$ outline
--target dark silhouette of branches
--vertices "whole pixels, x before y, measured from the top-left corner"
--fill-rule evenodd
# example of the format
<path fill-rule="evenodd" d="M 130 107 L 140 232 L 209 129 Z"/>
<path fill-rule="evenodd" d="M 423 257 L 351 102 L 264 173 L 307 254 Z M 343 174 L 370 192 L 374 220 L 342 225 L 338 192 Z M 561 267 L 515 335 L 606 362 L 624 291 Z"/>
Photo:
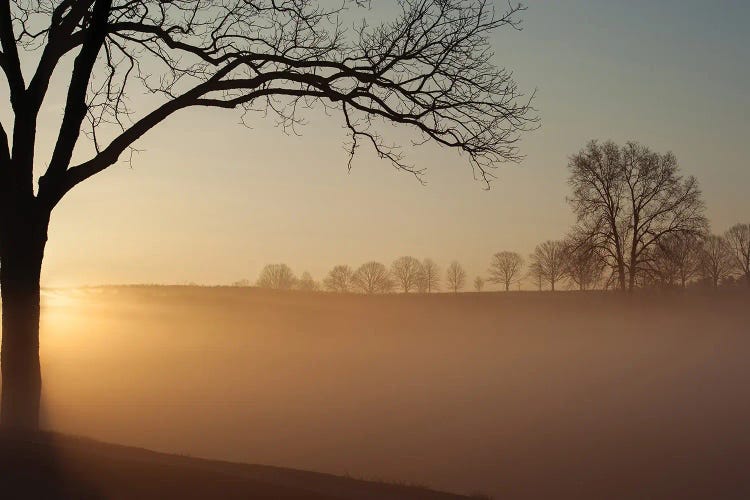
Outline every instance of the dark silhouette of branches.
<path fill-rule="evenodd" d="M 457 261 L 453 261 L 448 267 L 446 271 L 446 283 L 449 290 L 456 293 L 464 288 L 466 280 L 466 273 L 462 266 Z"/>
<path fill-rule="evenodd" d="M 650 250 L 665 235 L 675 233 L 703 234 L 707 225 L 704 215 L 704 204 L 695 177 L 681 177 L 676 157 L 672 153 L 658 154 L 635 142 L 630 142 L 621 147 L 611 142 L 600 143 L 593 141 L 571 158 L 568 165 L 570 172 L 569 183 L 573 191 L 569 201 L 577 217 L 578 223 L 575 233 L 586 236 L 599 251 L 616 276 L 619 289 L 631 290 L 636 286 L 638 273 L 643 271 Z"/>
<path fill-rule="evenodd" d="M 601 281 L 605 266 L 605 262 L 598 250 L 589 240 L 586 235 L 582 236 L 573 234 L 565 242 L 565 267 L 564 272 L 566 277 L 570 283 L 580 290 L 587 290 L 595 287 Z"/>
<path fill-rule="evenodd" d="M 381 263 L 373 261 L 364 264 L 359 267 L 352 277 L 352 281 L 354 288 L 362 293 L 369 294 L 390 293 L 394 288 L 394 283 L 388 269 Z"/>
<path fill-rule="evenodd" d="M 324 286 L 328 291 L 343 293 L 351 291 L 353 285 L 352 280 L 354 272 L 348 265 L 337 265 L 330 271 L 324 281 Z"/>
<path fill-rule="evenodd" d="M 510 285 L 517 282 L 521 279 L 524 261 L 522 257 L 516 252 L 503 251 L 495 254 L 492 259 L 488 272 L 489 276 L 488 281 L 495 284 L 503 284 L 507 292 L 510 288 Z"/>
<path fill-rule="evenodd" d="M 564 277 L 566 265 L 566 255 L 564 243 L 560 241 L 546 241 L 536 246 L 535 250 L 530 257 L 532 273 L 542 282 L 549 283 L 551 290 L 555 291 L 555 284 Z"/>
<path fill-rule="evenodd" d="M 689 281 L 697 275 L 700 267 L 700 257 L 702 242 L 702 238 L 694 234 L 688 233 L 672 233 L 661 238 L 646 255 L 645 264 L 646 277 L 658 286 L 667 288 L 675 286 L 686 287 Z"/>
<path fill-rule="evenodd" d="M 263 269 L 258 280 L 257 285 L 258 287 L 278 290 L 289 290 L 294 288 L 297 284 L 297 280 L 292 270 L 285 264 L 268 264 Z"/>
<path fill-rule="evenodd" d="M 720 236 L 711 234 L 705 238 L 701 249 L 700 260 L 700 271 L 703 278 L 714 288 L 718 288 L 722 281 L 730 277 L 734 270 L 734 260 L 730 246 L 724 238 Z"/>
<path fill-rule="evenodd" d="M 408 293 L 419 288 L 420 281 L 423 280 L 423 271 L 421 263 L 415 257 L 405 256 L 394 261 L 391 267 L 391 275 L 402 292 Z"/>
<path fill-rule="evenodd" d="M 731 251 L 734 260 L 734 264 L 737 272 L 743 276 L 748 287 L 750 287 L 750 224 L 738 223 L 730 228 L 725 234 L 724 237 Z"/>
<path fill-rule="evenodd" d="M 437 264 L 432 259 L 427 258 L 422 261 L 421 268 L 422 271 L 418 285 L 418 288 L 421 293 L 431 293 L 440 290 L 440 270 Z"/>
<path fill-rule="evenodd" d="M 474 281 L 474 288 L 476 292 L 481 292 L 483 289 L 485 284 L 485 280 L 481 277 L 477 276 Z"/>

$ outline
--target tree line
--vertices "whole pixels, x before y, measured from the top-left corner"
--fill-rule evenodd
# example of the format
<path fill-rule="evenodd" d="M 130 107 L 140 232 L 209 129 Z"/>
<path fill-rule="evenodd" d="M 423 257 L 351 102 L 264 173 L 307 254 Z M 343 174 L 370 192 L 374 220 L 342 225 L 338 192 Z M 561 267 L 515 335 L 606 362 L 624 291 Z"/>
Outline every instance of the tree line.
<path fill-rule="evenodd" d="M 671 153 L 660 154 L 636 142 L 618 145 L 611 141 L 604 142 L 591 141 L 568 161 L 570 194 L 567 200 L 576 216 L 576 222 L 564 238 L 539 243 L 526 261 L 517 251 L 501 251 L 492 256 L 486 276 L 477 276 L 472 283 L 474 291 L 482 291 L 486 283 L 497 284 L 507 290 L 525 280 L 533 283 L 537 289 L 557 290 L 561 287 L 583 290 L 593 289 L 684 288 L 695 284 L 716 288 L 735 285 L 742 281 L 750 288 L 750 223 L 737 223 L 723 234 L 712 234 L 705 213 L 705 205 L 696 178 L 682 175 L 676 157 Z M 434 261 L 406 256 L 397 259 L 389 266 L 372 260 L 354 269 L 347 265 L 336 265 L 319 284 L 306 272 L 298 279 L 286 264 L 272 264 L 264 268 L 257 283 L 259 287 L 279 289 L 322 290 L 337 292 L 356 292 L 368 294 L 399 292 L 429 293 L 442 290 L 457 292 L 467 288 L 467 274 L 461 264 L 453 260 L 443 273 Z"/>

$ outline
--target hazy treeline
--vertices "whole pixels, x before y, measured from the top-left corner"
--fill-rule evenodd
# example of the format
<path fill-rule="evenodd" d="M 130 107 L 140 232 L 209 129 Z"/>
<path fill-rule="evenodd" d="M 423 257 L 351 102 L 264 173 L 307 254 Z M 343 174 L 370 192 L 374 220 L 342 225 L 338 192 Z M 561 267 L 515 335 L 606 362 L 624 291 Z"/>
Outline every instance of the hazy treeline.
<path fill-rule="evenodd" d="M 498 284 L 507 291 L 525 280 L 532 282 L 539 289 L 619 289 L 735 286 L 742 282 L 750 288 L 750 223 L 737 223 L 723 234 L 712 234 L 705 213 L 705 205 L 696 178 L 682 176 L 676 157 L 671 153 L 659 154 L 636 142 L 629 142 L 622 146 L 609 141 L 603 143 L 591 141 L 568 161 L 570 194 L 568 201 L 576 217 L 576 223 L 563 238 L 541 242 L 526 259 L 517 252 L 507 250 L 496 253 L 491 257 L 486 276 L 478 276 L 472 281 L 473 290 L 482 291 L 486 283 Z M 365 263 L 355 269 L 347 265 L 336 265 L 320 283 L 305 272 L 298 279 L 287 264 L 271 264 L 264 268 L 256 284 L 260 287 L 278 289 L 320 290 L 366 293 L 460 291 L 467 288 L 467 273 L 458 261 L 451 262 L 444 271 L 432 260 L 404 256 L 395 260 L 390 266 L 374 261 Z M 251 284 L 245 280 L 235 284 Z"/>

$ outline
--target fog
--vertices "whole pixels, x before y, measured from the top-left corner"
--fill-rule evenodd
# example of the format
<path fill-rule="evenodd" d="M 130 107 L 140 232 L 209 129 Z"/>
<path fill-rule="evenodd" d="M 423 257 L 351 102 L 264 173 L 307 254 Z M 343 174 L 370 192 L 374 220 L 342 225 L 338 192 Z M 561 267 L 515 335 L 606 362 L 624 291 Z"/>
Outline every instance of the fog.
<path fill-rule="evenodd" d="M 747 296 L 739 294 L 624 295 L 600 293 L 496 293 L 374 297 L 272 292 L 245 288 L 107 287 L 44 291 L 42 316 L 43 426 L 64 433 L 187 455 L 284 466 L 360 477 L 421 484 L 460 493 L 483 492 L 499 498 L 532 498 L 558 493 L 635 497 L 641 492 L 701 496 L 741 477 L 748 464 L 750 407 L 746 386 L 750 376 Z"/>

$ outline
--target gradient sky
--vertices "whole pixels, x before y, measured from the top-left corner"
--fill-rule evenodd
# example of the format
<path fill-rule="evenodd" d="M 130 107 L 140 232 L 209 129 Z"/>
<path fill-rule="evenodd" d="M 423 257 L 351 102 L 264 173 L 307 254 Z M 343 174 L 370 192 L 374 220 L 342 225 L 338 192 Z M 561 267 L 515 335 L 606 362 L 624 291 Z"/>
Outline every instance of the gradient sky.
<path fill-rule="evenodd" d="M 185 283 L 224 284 L 244 278 L 254 280 L 265 263 L 286 262 L 297 272 L 309 271 L 318 280 L 336 263 L 355 265 L 374 259 L 389 263 L 400 254 L 434 258 L 443 268 L 455 258 L 464 264 L 471 278 L 485 271 L 492 253 L 508 249 L 527 255 L 539 241 L 562 237 L 574 219 L 566 202 L 567 157 L 591 139 L 638 140 L 658 151 L 674 150 L 685 173 L 695 175 L 702 185 L 714 231 L 723 231 L 734 222 L 750 220 L 750 29 L 750 3 L 745 0 L 689 1 L 528 0 L 522 33 L 504 31 L 495 38 L 496 62 L 513 70 L 522 89 L 536 90 L 542 128 L 526 137 L 521 146 L 526 158 L 520 165 L 501 165 L 490 191 L 474 180 L 466 164 L 455 152 L 431 146 L 408 152 L 412 163 L 429 168 L 425 187 L 363 148 L 350 174 L 346 171 L 345 133 L 337 119 L 310 112 L 302 137 L 286 136 L 271 121 L 254 120 L 252 131 L 238 125 L 239 116 L 231 111 L 205 110 L 183 112 L 140 141 L 133 168 L 121 163 L 78 187 L 56 208 L 51 225 L 43 277 L 46 287 L 114 283 Z M 40 144 L 50 143 L 54 129 L 40 122 Z M 392 132 L 406 139 L 410 135 L 402 129 Z"/>

